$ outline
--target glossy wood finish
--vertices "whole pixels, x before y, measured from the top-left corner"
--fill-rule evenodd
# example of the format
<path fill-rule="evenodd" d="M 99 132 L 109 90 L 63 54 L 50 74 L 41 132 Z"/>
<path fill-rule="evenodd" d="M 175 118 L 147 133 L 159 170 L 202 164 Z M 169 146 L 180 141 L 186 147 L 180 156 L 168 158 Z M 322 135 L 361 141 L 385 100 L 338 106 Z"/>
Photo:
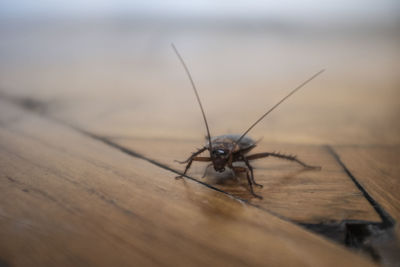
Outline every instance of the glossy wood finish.
<path fill-rule="evenodd" d="M 378 263 L 397 266 L 398 247 L 385 241 L 392 238 L 391 228 L 381 228 L 382 218 L 351 178 L 355 179 L 363 188 L 395 221 L 399 220 L 399 122 L 398 37 L 389 32 L 313 32 L 293 25 L 286 30 L 258 24 L 237 28 L 228 23 L 223 25 L 194 24 L 158 21 L 127 21 L 102 20 L 92 21 L 16 23 L 0 21 L 0 262 L 0 266 L 316 266 L 372 266 Z M 216 175 L 211 171 L 202 179 L 205 164 L 195 163 L 189 173 L 190 179 L 178 180 L 174 178 L 183 167 L 172 160 L 184 160 L 204 142 L 205 128 L 188 79 L 170 47 L 173 40 L 187 62 L 197 83 L 213 136 L 242 132 L 262 114 L 291 90 L 318 70 L 326 68 L 326 72 L 293 96 L 269 116 L 249 134 L 260 142 L 254 152 L 273 151 L 294 154 L 309 164 L 322 166 L 322 171 L 306 171 L 294 163 L 268 158 L 254 161 L 256 180 L 265 187 L 256 191 L 265 199 L 253 199 L 249 193 L 246 180 Z M 347 225 L 360 225 L 371 232 L 361 233 L 361 240 L 351 249 L 343 244 L 352 234 Z"/>
<path fill-rule="evenodd" d="M 59 123 L 24 112 L 2 101 L 2 111 L 0 133 L 1 195 L 0 259 L 12 266 L 60 266 L 83 265 L 87 266 L 134 265 L 198 266 L 227 264 L 233 266 L 251 265 L 256 266 L 274 265 L 321 266 L 354 265 L 367 266 L 372 264 L 339 246 L 259 209 L 192 181 L 176 181 L 173 173 L 121 152 Z"/>

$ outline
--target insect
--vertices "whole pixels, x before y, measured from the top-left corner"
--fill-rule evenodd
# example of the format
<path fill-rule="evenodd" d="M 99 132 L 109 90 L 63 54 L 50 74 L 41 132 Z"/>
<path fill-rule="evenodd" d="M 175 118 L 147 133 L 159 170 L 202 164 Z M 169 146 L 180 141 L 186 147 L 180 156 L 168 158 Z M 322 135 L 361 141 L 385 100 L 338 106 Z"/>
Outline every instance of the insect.
<path fill-rule="evenodd" d="M 261 158 L 272 157 L 288 160 L 295 162 L 306 168 L 313 169 L 317 169 L 321 167 L 309 165 L 300 160 L 295 156 L 272 152 L 257 153 L 251 155 L 247 155 L 252 149 L 256 147 L 256 142 L 252 139 L 246 136 L 256 125 L 283 102 L 301 88 L 322 73 L 324 68 L 309 78 L 294 89 L 271 108 L 252 124 L 243 134 L 239 135 L 234 134 L 211 137 L 210 131 L 204 110 L 196 87 L 188 68 L 174 44 L 170 44 L 184 68 L 188 76 L 195 94 L 196 98 L 201 110 L 207 133 L 207 144 L 193 153 L 189 158 L 184 161 L 177 161 L 178 163 L 187 164 L 183 173 L 175 178 L 181 178 L 187 173 L 191 166 L 193 161 L 207 162 L 211 162 L 206 169 L 212 165 L 215 171 L 220 172 L 224 172 L 227 167 L 232 170 L 235 175 L 239 173 L 246 173 L 247 179 L 251 194 L 255 197 L 262 199 L 262 196 L 257 195 L 254 191 L 253 185 L 262 188 L 263 186 L 255 181 L 253 168 L 250 163 L 250 161 Z M 209 157 L 199 156 L 202 152 L 209 150 Z M 236 162 L 240 162 L 244 163 L 246 167 L 232 165 Z M 206 171 L 203 176 L 205 176 Z"/>

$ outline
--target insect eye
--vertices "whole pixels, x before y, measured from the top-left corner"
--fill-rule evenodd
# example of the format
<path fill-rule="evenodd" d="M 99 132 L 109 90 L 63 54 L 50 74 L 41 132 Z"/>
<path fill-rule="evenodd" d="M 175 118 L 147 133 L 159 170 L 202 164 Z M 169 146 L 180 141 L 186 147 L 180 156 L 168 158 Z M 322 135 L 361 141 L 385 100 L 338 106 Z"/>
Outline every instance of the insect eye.
<path fill-rule="evenodd" d="M 217 154 L 221 155 L 225 155 L 226 153 L 224 150 L 220 149 L 218 149 L 217 152 Z"/>

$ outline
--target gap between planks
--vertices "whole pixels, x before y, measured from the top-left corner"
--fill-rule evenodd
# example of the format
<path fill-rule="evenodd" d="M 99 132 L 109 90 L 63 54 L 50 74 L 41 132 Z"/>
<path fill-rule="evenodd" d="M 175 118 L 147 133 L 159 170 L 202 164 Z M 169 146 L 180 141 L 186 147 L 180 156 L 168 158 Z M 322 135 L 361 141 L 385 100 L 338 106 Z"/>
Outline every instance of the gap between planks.
<path fill-rule="evenodd" d="M 331 146 L 328 145 L 327 148 L 328 150 L 339 164 L 341 165 L 345 172 L 348 176 L 354 183 L 358 189 L 362 192 L 364 196 L 379 215 L 382 221 L 382 227 L 385 229 L 389 228 L 394 227 L 395 223 L 395 220 L 391 217 L 389 213 L 385 211 L 383 207 L 373 198 L 363 186 L 359 183 L 357 179 L 351 172 L 341 159 L 340 157 Z"/>
<path fill-rule="evenodd" d="M 5 99 L 15 104 L 23 109 L 62 125 L 66 126 L 86 136 L 101 142 L 128 155 L 148 162 L 158 167 L 176 174 L 181 175 L 181 172 L 166 165 L 154 159 L 153 159 L 117 143 L 105 137 L 94 134 L 68 122 L 59 119 L 49 115 L 42 107 L 40 101 L 6 96 L 0 92 L 0 97 Z M 393 219 L 377 202 L 357 180 L 355 176 L 350 171 L 331 146 L 327 145 L 325 147 L 339 165 L 341 166 L 348 177 L 362 193 L 369 203 L 374 209 L 382 220 L 382 229 L 392 228 L 395 223 Z M 294 221 L 287 218 L 286 217 L 276 213 L 254 204 L 244 199 L 242 199 L 218 188 L 189 176 L 185 175 L 186 178 L 213 190 L 222 193 L 235 200 L 257 208 L 283 220 L 293 223 Z M 297 223 L 297 224 L 307 228 L 307 225 Z"/>
<path fill-rule="evenodd" d="M 314 248 L 311 248 L 311 251 L 318 251 L 319 246 Z M 78 136 L 80 135 L 83 137 L 82 135 L 78 133 L 75 130 L 70 132 L 76 132 L 77 137 Z M 313 261 L 314 260 L 310 258 L 306 260 L 308 261 L 309 263 Z M 103 201 L 104 201 L 104 197 L 100 196 L 98 197 Z M 298 248 L 296 248 L 296 252 L 299 249 L 301 252 L 301 246 Z M 272 242 L 273 246 L 277 246 L 277 244 Z M 121 157 L 122 156 L 126 153 L 120 153 Z M 316 258 L 320 259 L 322 257 L 318 257 L 316 254 Z M 273 219 L 273 217 L 272 216 L 270 221 L 276 221 L 271 219 Z M 69 127 L 65 127 L 65 129 L 69 130 Z M 38 129 L 40 134 L 40 129 L 38 128 L 37 127 L 36 132 Z M 57 123 L 58 125 L 63 126 L 65 126 L 58 123 Z M 80 159 L 75 159 L 73 156 L 74 160 L 75 161 Z M 223 196 L 220 194 L 214 194 L 216 195 Z M 60 153 L 64 153 L 64 151 L 60 151 Z M 272 232 L 276 232 L 275 228 Z M 48 121 L 51 121 L 46 118 L 44 118 Z M 35 155 L 37 154 L 31 154 L 31 156 Z M 34 233 L 35 237 L 38 235 Z M 104 146 L 104 148 L 108 147 L 109 146 Z M 332 247 L 335 248 L 335 245 L 334 247 L 332 243 Z M 23 136 L 20 136 L 20 138 L 23 138 Z M 88 138 L 89 141 L 92 138 Z M 20 149 L 24 149 L 26 148 L 21 148 L 20 146 Z M 110 147 L 110 151 L 112 152 L 112 150 Z M 109 157 L 111 157 L 110 159 L 112 158 L 111 154 Z M 254 209 L 255 212 L 258 209 Z M 307 255 L 303 256 L 307 258 Z M 19 167 L 15 166 L 13 166 L 17 168 Z M 287 226 L 290 226 L 289 223 Z M 22 139 L 20 140 L 24 140 L 26 139 Z M 72 156 L 74 155 L 70 155 L 68 156 Z M 261 212 L 258 214 L 262 214 Z M 264 253 L 265 255 L 265 251 L 263 251 Z M 348 254 L 349 256 L 352 254 Z M 234 202 L 231 203 L 235 203 L 235 200 Z M 296 253 L 293 254 L 297 255 Z M 47 156 L 49 156 L 48 153 Z M 129 158 L 126 159 L 129 160 Z M 303 232 L 306 233 L 306 231 Z M 45 248 L 48 249 L 48 247 Z M 345 252 L 345 250 L 342 251 Z M 366 262 L 363 263 L 366 264 Z M 39 127 L 41 128 L 40 125 Z M 328 242 L 327 244 L 329 245 Z M 74 140 L 73 138 L 72 140 Z M 59 141 L 58 139 L 57 141 Z M 116 152 L 118 151 L 114 151 Z M 119 153 L 115 153 L 117 154 Z M 55 158 L 54 160 L 56 160 Z M 63 166 L 62 164 L 61 166 Z M 196 184 L 195 182 L 194 184 Z M 267 215 L 266 213 L 265 215 Z M 113 223 L 115 223 L 114 221 Z M 290 227 L 286 227 L 288 228 Z M 208 229 L 207 227 L 206 229 Z M 354 256 L 356 256 L 355 254 Z M 302 255 L 301 257 L 303 257 Z M 356 259 L 355 257 L 354 259 Z M 42 126 L 43 128 L 43 125 Z M 78 146 L 79 148 L 79 145 Z M 29 149 L 28 150 L 29 152 Z M 28 175 L 29 177 L 29 174 Z M 112 199 L 111 200 L 112 202 Z M 12 205 L 11 206 L 12 208 Z M 300 231 L 300 228 L 299 229 Z M 322 242 L 322 239 L 321 240 Z M 339 250 L 339 247 L 338 248 Z"/>
<path fill-rule="evenodd" d="M 44 117 L 54 122 L 68 127 L 84 135 L 101 142 L 122 152 L 128 155 L 148 162 L 156 166 L 182 176 L 182 172 L 181 172 L 164 164 L 157 160 L 153 159 L 115 142 L 106 137 L 100 136 L 90 132 L 70 123 L 55 117 L 49 115 L 46 111 L 46 106 L 44 102 L 29 98 L 11 96 L 0 92 L 0 97 L 20 107 L 25 110 L 38 114 L 39 116 Z M 348 177 L 362 193 L 369 203 L 378 214 L 385 226 L 385 228 L 390 227 L 394 225 L 394 221 L 390 216 L 358 182 L 356 178 L 353 176 L 345 165 L 340 159 L 331 146 L 326 145 L 327 150 L 333 157 L 336 161 L 343 169 Z M 184 177 L 211 189 L 224 194 L 235 200 L 260 209 L 288 222 L 296 222 L 288 218 L 270 210 L 266 209 L 261 206 L 254 204 L 247 200 L 239 197 L 205 182 L 199 180 L 185 174 Z M 346 223 L 345 219 L 342 223 Z"/>

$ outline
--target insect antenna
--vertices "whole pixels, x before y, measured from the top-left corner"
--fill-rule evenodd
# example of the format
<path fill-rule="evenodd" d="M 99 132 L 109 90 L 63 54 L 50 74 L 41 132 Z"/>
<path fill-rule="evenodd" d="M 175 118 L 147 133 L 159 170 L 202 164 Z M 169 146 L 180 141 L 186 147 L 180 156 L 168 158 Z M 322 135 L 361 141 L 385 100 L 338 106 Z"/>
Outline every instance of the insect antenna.
<path fill-rule="evenodd" d="M 212 151 L 211 136 L 209 129 L 208 123 L 206 117 L 201 101 L 194 82 L 189 70 L 182 57 L 173 43 L 171 45 L 173 49 L 183 66 L 188 76 L 190 81 L 196 97 L 200 107 L 205 124 L 206 128 L 210 151 Z"/>
<path fill-rule="evenodd" d="M 265 113 L 257 120 L 241 135 L 239 139 L 237 139 L 234 145 L 234 149 L 233 148 L 232 153 L 233 151 L 238 143 L 246 136 L 248 132 L 252 129 L 262 120 L 270 113 L 282 103 L 297 91 L 303 87 L 308 83 L 325 71 L 325 69 L 323 69 L 321 70 L 309 78 L 294 89 L 287 95 L 283 98 Z"/>

